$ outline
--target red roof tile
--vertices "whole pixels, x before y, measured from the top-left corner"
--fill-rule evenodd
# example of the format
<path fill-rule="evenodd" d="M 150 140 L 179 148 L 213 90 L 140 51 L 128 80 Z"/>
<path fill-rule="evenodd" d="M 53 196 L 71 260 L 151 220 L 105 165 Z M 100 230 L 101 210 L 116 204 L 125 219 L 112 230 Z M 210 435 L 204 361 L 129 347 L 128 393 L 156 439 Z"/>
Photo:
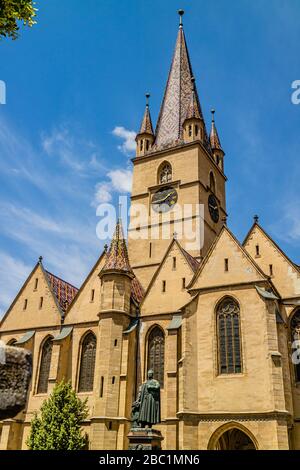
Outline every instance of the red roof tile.
<path fill-rule="evenodd" d="M 47 271 L 45 271 L 48 278 L 51 289 L 56 298 L 62 311 L 66 311 L 67 308 L 70 304 L 77 293 L 78 289 L 69 283 L 59 278 L 53 274 Z"/>

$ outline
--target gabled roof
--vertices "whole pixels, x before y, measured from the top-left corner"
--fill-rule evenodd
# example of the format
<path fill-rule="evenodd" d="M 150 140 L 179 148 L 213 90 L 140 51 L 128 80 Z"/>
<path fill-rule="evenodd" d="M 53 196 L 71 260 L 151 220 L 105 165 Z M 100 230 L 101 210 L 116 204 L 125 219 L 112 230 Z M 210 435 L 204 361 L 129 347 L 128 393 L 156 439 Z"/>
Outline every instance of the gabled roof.
<path fill-rule="evenodd" d="M 78 292 L 78 288 L 75 287 L 69 283 L 56 276 L 48 271 L 45 271 L 46 275 L 47 275 L 51 291 L 55 296 L 57 300 L 62 311 L 65 312 Z"/>
<path fill-rule="evenodd" d="M 180 24 L 173 58 L 162 103 L 158 119 L 155 133 L 156 137 L 155 142 L 155 147 L 159 149 L 178 144 L 183 141 L 183 123 L 186 118 L 191 102 L 194 87 L 192 78 L 193 76 L 192 69 L 183 29 L 182 24 Z M 193 107 L 196 102 L 195 108 L 201 119 L 203 119 L 203 116 L 196 88 L 195 86 L 194 92 Z M 205 136 L 204 140 L 209 149 L 209 144 L 206 130 L 204 125 Z"/>
<path fill-rule="evenodd" d="M 144 295 L 144 299 L 145 299 L 151 288 L 161 269 L 165 261 L 174 245 L 176 244 L 178 247 L 183 256 L 186 260 L 192 272 L 195 273 L 199 265 L 199 262 L 182 247 L 176 238 L 173 238 L 167 249 L 165 254 L 159 265 L 152 278 L 146 290 Z"/>
<path fill-rule="evenodd" d="M 247 234 L 243 242 L 243 247 L 245 247 L 254 229 L 257 227 L 264 235 L 273 245 L 282 255 L 290 265 L 294 268 L 300 273 L 300 266 L 293 262 L 279 246 L 273 239 L 262 227 L 259 223 L 255 220 Z"/>
<path fill-rule="evenodd" d="M 38 262 L 35 265 L 33 269 L 27 278 L 11 304 L 3 317 L 0 322 L 0 326 L 1 326 L 18 299 L 26 287 L 29 281 L 38 268 L 40 267 L 45 278 L 47 284 L 52 295 L 56 305 L 57 305 L 58 313 L 63 317 L 68 307 L 68 302 L 72 303 L 71 302 L 77 293 L 78 289 L 69 283 L 49 272 L 44 269 L 42 261 L 42 257 L 40 257 Z"/>
<path fill-rule="evenodd" d="M 189 290 L 193 290 L 193 287 L 206 265 L 214 251 L 219 241 L 225 232 L 226 232 L 238 247 L 246 258 L 263 279 L 268 281 L 270 279 L 266 275 L 257 264 L 250 255 L 244 248 L 233 234 L 225 224 L 223 226 L 219 234 L 215 239 L 207 253 L 190 283 L 187 287 Z"/>

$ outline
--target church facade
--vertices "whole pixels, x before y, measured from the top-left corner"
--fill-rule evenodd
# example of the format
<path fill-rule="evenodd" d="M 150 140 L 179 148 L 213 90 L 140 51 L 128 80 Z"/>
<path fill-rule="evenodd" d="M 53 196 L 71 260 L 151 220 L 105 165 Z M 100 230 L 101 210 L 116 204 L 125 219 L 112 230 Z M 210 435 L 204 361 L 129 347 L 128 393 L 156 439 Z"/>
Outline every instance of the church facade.
<path fill-rule="evenodd" d="M 26 442 L 34 412 L 38 411 L 56 383 L 63 379 L 70 380 L 81 399 L 88 398 L 89 415 L 82 428 L 89 435 L 89 449 L 127 449 L 130 426 L 131 405 L 136 396 L 138 387 L 146 378 L 148 369 L 152 369 L 161 386 L 161 423 L 155 427 L 163 434 L 162 449 L 226 449 L 300 449 L 300 366 L 292 362 L 294 341 L 300 335 L 300 267 L 290 260 L 263 228 L 256 217 L 244 241 L 238 241 L 227 226 L 225 158 L 213 116 L 210 131 L 206 127 L 188 52 L 180 10 L 180 24 L 173 58 L 157 124 L 153 130 L 148 100 L 137 140 L 137 147 L 133 165 L 132 207 L 144 207 L 146 215 L 141 223 L 132 210 L 127 242 L 119 219 L 109 248 L 104 250 L 79 289 L 46 270 L 41 257 L 0 323 L 0 340 L 31 350 L 33 357 L 33 374 L 26 408 L 13 419 L 0 422 L 0 449 L 26 449 Z M 201 230 L 201 243 L 194 245 L 181 227 L 187 225 L 196 234 Z M 191 212 L 175 210 L 187 206 L 191 207 Z M 170 237 L 163 236 L 166 225 L 171 233 Z"/>

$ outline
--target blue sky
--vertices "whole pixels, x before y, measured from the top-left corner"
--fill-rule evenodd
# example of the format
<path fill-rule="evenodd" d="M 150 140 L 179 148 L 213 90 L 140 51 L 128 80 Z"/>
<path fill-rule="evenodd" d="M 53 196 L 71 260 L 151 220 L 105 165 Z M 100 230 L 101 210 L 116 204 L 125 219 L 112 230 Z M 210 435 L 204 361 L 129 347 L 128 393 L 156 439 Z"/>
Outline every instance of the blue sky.
<path fill-rule="evenodd" d="M 144 108 L 144 93 L 150 90 L 152 119 L 156 122 L 178 29 L 177 8 L 185 8 L 184 27 L 201 103 L 208 125 L 212 106 L 216 108 L 216 122 L 226 156 L 228 224 L 238 238 L 243 239 L 257 212 L 261 223 L 294 261 L 300 263 L 300 194 L 299 190 L 300 168 L 300 106 L 291 104 L 292 82 L 300 78 L 299 38 L 300 34 L 300 0 L 216 0 L 210 1 L 130 0 L 53 0 L 46 2 L 38 1 L 38 24 L 30 30 L 22 28 L 20 40 L 0 42 L 0 79 L 7 83 L 7 104 L 0 107 L 0 312 L 6 309 L 41 254 L 48 269 L 76 285 L 80 284 L 102 250 L 103 242 L 96 238 L 97 219 L 95 206 L 100 199 L 115 202 L 119 193 L 125 194 L 129 190 L 134 131 L 138 129 Z"/>

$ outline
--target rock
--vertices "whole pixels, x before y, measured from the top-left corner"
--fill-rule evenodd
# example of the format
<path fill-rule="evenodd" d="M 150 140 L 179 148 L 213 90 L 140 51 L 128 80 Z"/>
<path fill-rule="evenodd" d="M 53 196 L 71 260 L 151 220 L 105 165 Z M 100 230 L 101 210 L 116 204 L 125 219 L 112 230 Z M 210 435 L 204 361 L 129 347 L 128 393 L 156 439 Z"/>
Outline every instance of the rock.
<path fill-rule="evenodd" d="M 32 357 L 30 352 L 22 348 L 7 346 L 2 342 L 0 340 L 0 419 L 12 418 L 25 407 L 28 389 L 32 372 Z"/>

